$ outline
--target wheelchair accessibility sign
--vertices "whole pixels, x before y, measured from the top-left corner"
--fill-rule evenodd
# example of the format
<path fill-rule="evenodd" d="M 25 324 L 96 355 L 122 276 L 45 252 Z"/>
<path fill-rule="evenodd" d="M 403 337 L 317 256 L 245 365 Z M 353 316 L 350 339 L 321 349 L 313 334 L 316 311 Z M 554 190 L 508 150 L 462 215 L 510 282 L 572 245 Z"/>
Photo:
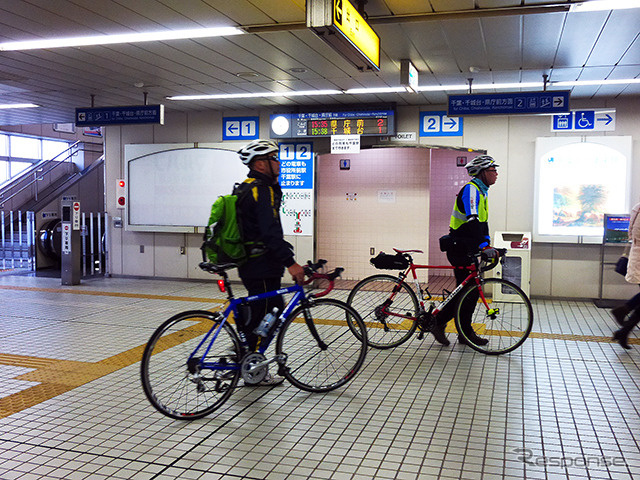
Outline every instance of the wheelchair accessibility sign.
<path fill-rule="evenodd" d="M 570 112 L 566 114 L 560 114 L 552 116 L 551 132 L 567 131 L 569 132 L 592 131 L 615 131 L 615 120 L 616 114 L 615 109 L 603 109 L 601 110 L 578 110 Z"/>

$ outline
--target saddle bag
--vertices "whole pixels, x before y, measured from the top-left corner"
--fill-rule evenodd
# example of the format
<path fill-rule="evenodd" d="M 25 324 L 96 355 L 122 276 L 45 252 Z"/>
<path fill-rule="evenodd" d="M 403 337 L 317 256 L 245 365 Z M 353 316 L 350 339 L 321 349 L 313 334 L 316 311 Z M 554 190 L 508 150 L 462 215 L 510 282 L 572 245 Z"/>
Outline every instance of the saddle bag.
<path fill-rule="evenodd" d="M 383 252 L 380 252 L 375 258 L 371 258 L 370 262 L 374 267 L 378 269 L 395 270 L 402 270 L 406 269 L 409 265 L 409 261 L 401 254 L 390 255 Z"/>

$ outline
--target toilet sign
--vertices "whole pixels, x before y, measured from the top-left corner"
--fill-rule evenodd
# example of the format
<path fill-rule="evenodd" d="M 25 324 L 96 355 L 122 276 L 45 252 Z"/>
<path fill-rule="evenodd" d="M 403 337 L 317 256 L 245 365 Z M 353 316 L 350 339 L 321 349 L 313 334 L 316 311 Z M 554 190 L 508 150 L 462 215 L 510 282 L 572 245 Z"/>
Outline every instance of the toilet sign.
<path fill-rule="evenodd" d="M 600 110 L 577 110 L 567 113 L 552 116 L 551 129 L 552 132 L 558 132 L 562 131 L 569 132 L 602 131 L 615 131 L 615 125 L 616 113 L 615 109 L 602 109 Z"/>

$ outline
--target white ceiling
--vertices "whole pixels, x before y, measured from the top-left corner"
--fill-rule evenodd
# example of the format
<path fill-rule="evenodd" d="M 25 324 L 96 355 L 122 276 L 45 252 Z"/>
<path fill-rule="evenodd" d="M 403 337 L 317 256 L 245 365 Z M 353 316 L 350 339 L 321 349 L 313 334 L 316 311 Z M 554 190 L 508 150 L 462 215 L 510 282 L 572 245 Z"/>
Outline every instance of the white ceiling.
<path fill-rule="evenodd" d="M 296 104 L 314 108 L 329 104 L 349 104 L 446 105 L 448 93 L 338 95 L 330 97 L 280 97 L 265 99 L 208 100 L 181 102 L 165 99 L 173 95 L 234 93 L 400 86 L 400 59 L 410 59 L 420 71 L 420 85 L 461 84 L 473 77 L 473 83 L 540 81 L 545 73 L 550 81 L 640 78 L 640 9 L 578 13 L 572 12 L 532 13 L 524 9 L 554 5 L 566 6 L 575 1 L 495 0 L 368 0 L 365 9 L 369 22 L 381 38 L 381 68 L 379 72 L 360 72 L 305 27 L 305 0 L 0 0 L 0 42 L 60 37 L 222 26 L 242 26 L 253 32 L 274 29 L 266 32 L 226 37 L 114 45 L 0 52 L 0 104 L 32 102 L 41 108 L 0 110 L 0 125 L 73 122 L 75 108 L 90 106 L 94 94 L 94 106 L 143 105 L 145 91 L 150 104 L 164 103 L 166 111 L 236 110 L 263 106 L 282 111 Z M 628 95 L 640 96 L 640 84 L 572 87 L 571 98 L 615 98 Z M 252 71 L 256 76 L 237 76 Z"/>

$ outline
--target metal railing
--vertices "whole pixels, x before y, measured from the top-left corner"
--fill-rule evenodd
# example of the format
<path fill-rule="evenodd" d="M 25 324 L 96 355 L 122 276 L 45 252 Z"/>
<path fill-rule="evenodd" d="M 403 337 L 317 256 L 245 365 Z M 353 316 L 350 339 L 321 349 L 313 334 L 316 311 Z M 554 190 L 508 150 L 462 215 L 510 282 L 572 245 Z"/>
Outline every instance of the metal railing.
<path fill-rule="evenodd" d="M 3 191 L 0 191 L 0 209 L 4 209 L 6 205 L 20 194 L 33 187 L 32 193 L 24 198 L 31 198 L 37 201 L 39 193 L 38 182 L 43 181 L 47 175 L 52 179 L 54 171 L 59 170 L 62 165 L 67 171 L 56 178 L 62 177 L 66 173 L 70 173 L 70 165 L 73 165 L 72 157 L 82 150 L 94 153 L 101 153 L 97 151 L 87 150 L 83 147 L 86 145 L 98 145 L 98 144 L 76 141 L 65 150 L 49 160 L 44 160 L 34 165 L 19 175 L 9 180 Z M 14 187 L 25 181 L 26 181 L 18 190 L 12 191 Z M 11 192 L 9 196 L 5 198 L 5 194 Z M 27 180 L 29 176 L 34 177 L 30 180 Z M 49 168 L 45 166 L 53 165 Z"/>
<path fill-rule="evenodd" d="M 16 269 L 36 271 L 36 239 L 35 214 L 31 211 L 0 211 L 0 270 L 12 270 Z M 103 275 L 107 273 L 108 238 L 107 233 L 108 213 L 81 212 L 81 254 L 82 276 L 85 277 Z"/>
<path fill-rule="evenodd" d="M 6 212 L 0 210 L 0 264 L 3 269 L 14 269 L 18 268 L 22 269 L 35 270 L 35 217 L 34 212 L 30 211 L 24 212 L 18 211 L 16 216 L 13 211 Z"/>

